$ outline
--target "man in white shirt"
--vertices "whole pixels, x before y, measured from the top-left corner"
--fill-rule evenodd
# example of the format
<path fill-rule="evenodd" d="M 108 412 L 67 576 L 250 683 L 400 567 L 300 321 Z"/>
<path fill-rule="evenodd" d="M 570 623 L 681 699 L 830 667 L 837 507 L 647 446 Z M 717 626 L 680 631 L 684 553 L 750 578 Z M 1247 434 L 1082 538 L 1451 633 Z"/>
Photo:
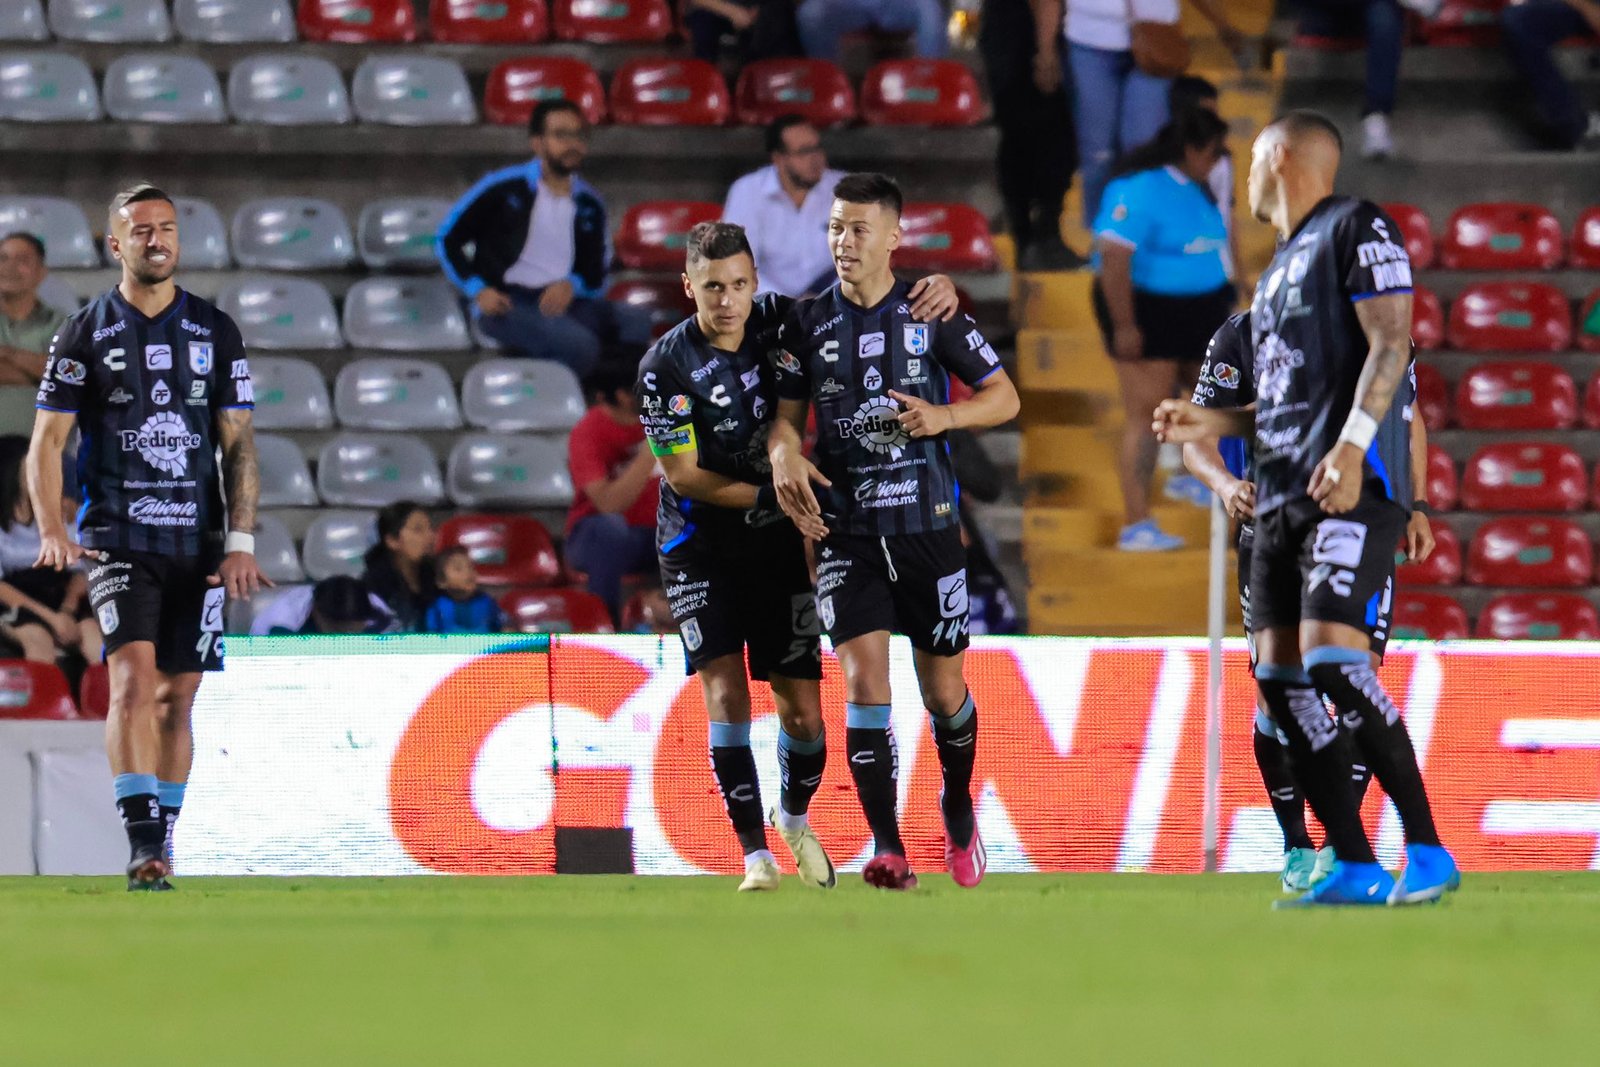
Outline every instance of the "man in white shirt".
<path fill-rule="evenodd" d="M 773 121 L 766 130 L 766 144 L 772 164 L 740 178 L 729 188 L 722 219 L 745 228 L 764 290 L 796 298 L 820 292 L 834 281 L 834 267 L 827 239 L 828 216 L 833 202 L 832 189 L 845 173 L 829 169 L 818 129 L 799 115 L 785 115 Z"/>

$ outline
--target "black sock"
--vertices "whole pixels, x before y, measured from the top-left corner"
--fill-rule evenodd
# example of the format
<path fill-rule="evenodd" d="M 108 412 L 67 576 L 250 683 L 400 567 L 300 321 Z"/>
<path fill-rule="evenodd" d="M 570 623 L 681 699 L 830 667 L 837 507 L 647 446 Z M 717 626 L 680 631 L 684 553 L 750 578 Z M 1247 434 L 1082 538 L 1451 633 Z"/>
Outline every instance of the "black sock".
<path fill-rule="evenodd" d="M 903 856 L 905 852 L 897 824 L 897 754 L 889 723 L 890 705 L 864 705 L 847 703 L 847 753 L 862 808 L 874 836 L 874 852 L 889 852 Z"/>
<path fill-rule="evenodd" d="M 976 828 L 971 786 L 976 750 L 977 722 L 975 704 L 969 691 L 962 706 L 954 716 L 946 718 L 930 712 L 934 737 L 943 777 L 941 807 L 945 825 L 955 847 L 964 849 L 969 846 Z"/>
<path fill-rule="evenodd" d="M 1324 826 L 1340 860 L 1355 863 L 1375 863 L 1375 857 L 1356 810 L 1350 788 L 1350 760 L 1345 737 L 1300 669 L 1263 666 L 1257 668 L 1258 688 L 1279 729 L 1285 734 L 1292 771 L 1313 811 Z"/>
<path fill-rule="evenodd" d="M 1353 734 L 1362 759 L 1392 801 L 1404 827 L 1408 843 L 1437 845 L 1439 840 L 1430 805 L 1409 734 L 1395 706 L 1383 689 L 1366 654 L 1336 647 L 1311 650 L 1306 656 L 1314 686 L 1342 712 L 1345 727 Z"/>
<path fill-rule="evenodd" d="M 161 848 L 164 838 L 165 830 L 156 793 L 131 794 L 117 799 L 116 804 L 124 825 L 131 851 L 152 848 Z"/>
<path fill-rule="evenodd" d="M 1282 832 L 1285 850 L 1313 847 L 1305 821 L 1305 801 L 1291 769 L 1289 756 L 1274 723 L 1258 710 L 1253 731 L 1253 748 L 1256 761 L 1275 816 Z"/>
<path fill-rule="evenodd" d="M 781 776 L 780 806 L 786 814 L 795 816 L 804 815 L 823 778 L 827 757 L 824 730 L 814 740 L 804 741 L 792 737 L 780 727 L 778 742 L 778 759 Z"/>
<path fill-rule="evenodd" d="M 724 799 L 726 810 L 745 855 L 767 849 L 766 838 L 756 766 L 749 742 L 749 723 L 712 723 L 709 728 L 711 764 Z"/>
<path fill-rule="evenodd" d="M 167 805 L 160 805 L 159 809 L 163 826 L 164 844 L 164 854 L 170 863 L 172 855 L 175 827 L 181 812 L 181 808 Z"/>
<path fill-rule="evenodd" d="M 1365 763 L 1359 745 L 1353 743 L 1352 747 L 1355 754 L 1355 760 L 1352 764 L 1351 772 L 1352 787 L 1355 803 L 1359 811 L 1363 803 L 1372 777 L 1370 769 Z"/>

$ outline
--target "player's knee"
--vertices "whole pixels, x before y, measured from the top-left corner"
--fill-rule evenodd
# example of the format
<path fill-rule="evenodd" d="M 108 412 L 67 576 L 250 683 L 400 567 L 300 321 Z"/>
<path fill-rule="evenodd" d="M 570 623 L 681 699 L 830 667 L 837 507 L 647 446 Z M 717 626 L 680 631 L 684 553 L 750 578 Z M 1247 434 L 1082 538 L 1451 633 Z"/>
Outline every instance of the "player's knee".
<path fill-rule="evenodd" d="M 1370 673 L 1369 655 L 1363 651 L 1335 646 L 1325 646 L 1309 649 L 1304 656 L 1305 667 L 1315 689 L 1321 694 L 1337 703 L 1353 689 L 1359 687 L 1361 681 L 1352 679 L 1352 672 L 1358 669 Z"/>
<path fill-rule="evenodd" d="M 963 678 L 958 675 L 952 678 L 938 678 L 925 680 L 922 684 L 921 689 L 924 707 L 935 715 L 946 718 L 953 716 L 959 712 L 966 701 L 968 691 Z"/>

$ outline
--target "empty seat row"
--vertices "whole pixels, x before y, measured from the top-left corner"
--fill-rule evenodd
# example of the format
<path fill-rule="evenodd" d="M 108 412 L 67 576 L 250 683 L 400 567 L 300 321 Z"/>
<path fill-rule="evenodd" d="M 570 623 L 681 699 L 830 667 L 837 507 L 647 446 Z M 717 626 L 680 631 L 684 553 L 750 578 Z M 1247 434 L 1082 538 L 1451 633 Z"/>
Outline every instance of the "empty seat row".
<path fill-rule="evenodd" d="M 83 674 L 76 697 L 61 669 L 54 664 L 15 659 L 0 660 L 0 719 L 53 720 L 106 719 L 109 708 L 110 692 L 108 670 L 104 663 L 91 664 Z"/>
<path fill-rule="evenodd" d="M 1494 597 L 1484 608 L 1473 626 L 1466 610 L 1458 600 L 1446 593 L 1406 591 L 1397 596 L 1393 615 L 1392 636 L 1402 639 L 1456 640 L 1471 637 L 1498 640 L 1600 640 L 1600 615 L 1588 599 L 1577 593 L 1533 592 L 1507 593 Z"/>
<path fill-rule="evenodd" d="M 1466 288 L 1450 306 L 1447 318 L 1439 297 L 1420 285 L 1414 290 L 1412 336 L 1417 347 L 1426 351 L 1446 347 L 1464 351 L 1558 352 L 1574 347 L 1584 351 L 1600 351 L 1600 289 L 1583 301 L 1575 316 L 1569 296 L 1557 287 L 1539 282 L 1478 282 Z"/>
<path fill-rule="evenodd" d="M 1402 587 L 1468 584 L 1520 588 L 1580 588 L 1592 585 L 1595 575 L 1594 547 L 1579 524 L 1558 517 L 1505 515 L 1487 521 L 1474 533 L 1464 561 L 1461 542 L 1450 526 L 1443 522 L 1432 525 L 1437 547 L 1424 562 L 1401 562 L 1397 567 L 1397 581 Z"/>
<path fill-rule="evenodd" d="M 1453 212 L 1436 245 L 1432 220 L 1423 210 L 1411 204 L 1395 202 L 1382 205 L 1399 227 L 1414 269 L 1436 266 L 1454 270 L 1546 270 L 1568 265 L 1577 268 L 1600 268 L 1600 205 L 1586 210 L 1577 221 L 1569 241 L 1565 240 L 1561 224 L 1546 207 L 1534 203 L 1490 202 L 1467 205 Z"/>
<path fill-rule="evenodd" d="M 1475 365 L 1458 381 L 1453 396 L 1441 373 L 1432 364 L 1417 364 L 1418 407 L 1428 429 L 1436 431 L 1452 424 L 1466 430 L 1487 431 L 1566 430 L 1580 424 L 1591 429 L 1600 429 L 1600 370 L 1590 377 L 1580 406 L 1578 389 L 1569 372 L 1551 362 L 1496 360 Z"/>
<path fill-rule="evenodd" d="M 1435 445 L 1430 450 L 1426 491 L 1430 504 L 1444 511 L 1459 505 L 1467 510 L 1502 512 L 1553 512 L 1580 511 L 1592 505 L 1600 509 L 1600 467 L 1593 485 L 1580 454 L 1565 445 L 1544 442 L 1508 441 L 1481 446 L 1466 461 L 1458 482 L 1452 459 Z"/>

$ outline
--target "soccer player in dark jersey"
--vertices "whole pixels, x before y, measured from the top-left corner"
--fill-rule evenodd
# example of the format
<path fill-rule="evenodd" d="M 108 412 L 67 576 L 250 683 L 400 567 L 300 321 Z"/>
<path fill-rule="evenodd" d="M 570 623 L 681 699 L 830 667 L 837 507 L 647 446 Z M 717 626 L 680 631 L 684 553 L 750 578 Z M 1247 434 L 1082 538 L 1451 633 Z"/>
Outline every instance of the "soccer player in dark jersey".
<path fill-rule="evenodd" d="M 662 337 L 642 358 L 636 387 L 644 428 L 664 475 L 657 540 L 662 579 L 692 672 L 699 675 L 708 711 L 712 767 L 746 860 L 741 891 L 777 889 L 780 871 L 766 845 L 759 785 L 749 739 L 751 711 L 748 678 L 768 682 L 779 716 L 780 802 L 766 816 L 793 853 L 800 876 L 808 884 L 830 889 L 837 879 L 833 865 L 808 823 L 807 810 L 825 772 L 826 752 L 819 693 L 821 662 L 815 598 L 801 537 L 826 533 L 819 518 L 793 525 L 776 504 L 766 440 L 777 402 L 768 354 L 794 301 L 774 294 L 756 295 L 759 281 L 743 227 L 719 221 L 697 224 L 688 237 L 684 284 L 698 312 Z M 931 317 L 955 312 L 955 289 L 947 278 L 936 277 L 918 285 L 919 307 Z"/>
<path fill-rule="evenodd" d="M 192 758 L 191 707 L 204 671 L 221 669 L 224 598 L 247 598 L 266 582 L 252 553 L 259 481 L 252 427 L 253 387 L 240 333 L 231 318 L 174 283 L 180 249 L 177 218 L 171 198 L 151 185 L 138 185 L 117 194 L 110 207 L 108 245 L 123 270 L 121 282 L 68 320 L 52 343 L 37 402 L 38 411 L 27 466 L 41 537 L 39 565 L 62 569 L 89 560 L 89 596 L 103 632 L 112 690 L 106 737 L 117 803 L 130 843 L 128 889 L 168 889 L 170 834 L 179 814 Z M 62 452 L 75 423 L 80 433 L 78 480 L 84 495 L 75 543 L 60 518 Z"/>
<path fill-rule="evenodd" d="M 1440 843 L 1408 731 L 1372 667 L 1365 617 L 1390 578 L 1394 548 L 1406 525 L 1410 489 L 1409 438 L 1384 420 L 1410 366 L 1411 268 L 1396 225 L 1371 202 L 1332 195 L 1342 144 L 1336 127 L 1322 115 L 1296 110 L 1264 128 L 1254 145 L 1249 183 L 1252 212 L 1279 229 L 1282 245 L 1258 284 L 1251 310 L 1257 409 L 1202 409 L 1185 400 L 1164 401 L 1153 420 L 1158 436 L 1180 442 L 1255 432 L 1256 530 L 1250 581 L 1259 693 L 1286 739 L 1294 773 L 1339 857 L 1330 875 L 1292 905 L 1401 904 L 1436 900 L 1461 882 L 1456 863 Z M 1324 698 L 1342 711 L 1374 775 L 1397 808 L 1408 839 L 1406 869 L 1397 881 L 1379 867 L 1353 801 L 1348 740 L 1323 707 Z"/>
<path fill-rule="evenodd" d="M 900 239 L 901 192 L 892 178 L 856 173 L 836 184 L 828 235 L 839 281 L 822 295 L 799 303 L 784 324 L 777 358 L 779 409 L 770 440 L 773 480 L 782 507 L 803 529 L 820 520 L 828 528 L 818 550 L 818 616 L 834 645 L 845 676 L 849 763 L 876 845 L 863 877 L 881 888 L 908 889 L 917 882 L 905 858 L 896 818 L 897 758 L 890 725 L 889 635 L 894 630 L 910 637 L 924 706 L 930 714 L 944 781 L 941 804 L 946 833 L 946 864 L 957 884 L 970 887 L 979 883 L 987 865 L 970 794 L 977 728 L 976 711 L 963 677 L 963 653 L 969 640 L 966 556 L 958 523 L 958 489 L 944 434 L 953 428 L 984 429 L 1008 421 L 1019 411 L 1018 393 L 970 316 L 933 323 L 914 313 L 908 284 L 896 280 L 889 260 Z M 801 455 L 801 439 L 810 405 L 818 418 L 817 466 Z M 948 403 L 951 374 L 976 390 L 970 400 Z"/>

